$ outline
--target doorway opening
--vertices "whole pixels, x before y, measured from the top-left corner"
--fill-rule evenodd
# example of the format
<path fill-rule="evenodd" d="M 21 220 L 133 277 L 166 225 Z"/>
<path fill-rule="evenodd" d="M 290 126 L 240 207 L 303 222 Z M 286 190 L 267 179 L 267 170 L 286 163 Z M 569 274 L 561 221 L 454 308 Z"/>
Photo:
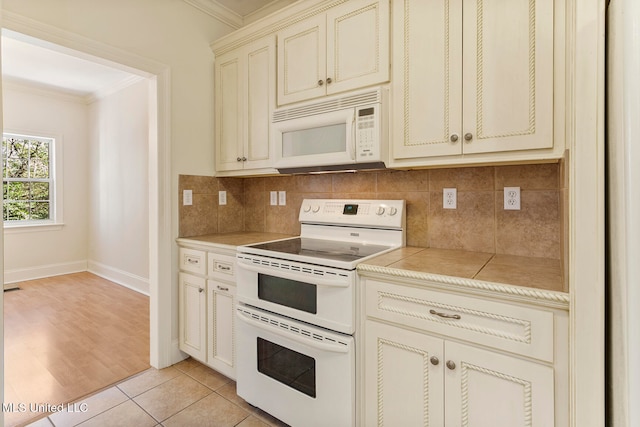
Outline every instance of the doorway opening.
<path fill-rule="evenodd" d="M 162 64 L 105 45 L 68 34 L 54 28 L 31 27 L 23 22 L 13 22 L 9 19 L 3 19 L 3 32 L 9 31 L 41 48 L 45 48 L 54 52 L 115 69 L 129 74 L 145 81 L 148 89 L 146 102 L 148 106 L 147 129 L 148 136 L 146 185 L 148 194 L 146 235 L 147 259 L 147 277 L 140 275 L 142 282 L 146 281 L 149 300 L 150 345 L 149 358 L 151 366 L 158 368 L 169 366 L 175 357 L 171 340 L 171 317 L 159 313 L 171 313 L 171 225 L 170 192 L 171 186 L 169 156 L 170 148 L 169 125 L 169 68 Z M 124 269 L 108 271 L 113 274 L 123 273 Z M 106 265 L 93 265 L 93 268 L 104 268 Z M 1 306 L 0 315 L 3 315 Z"/>

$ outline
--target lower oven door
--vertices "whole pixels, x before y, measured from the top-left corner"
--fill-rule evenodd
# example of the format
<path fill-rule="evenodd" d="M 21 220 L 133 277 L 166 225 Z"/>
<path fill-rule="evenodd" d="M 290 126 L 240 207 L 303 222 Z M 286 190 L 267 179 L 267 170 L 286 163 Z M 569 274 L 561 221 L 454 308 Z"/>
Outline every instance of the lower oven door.
<path fill-rule="evenodd" d="M 237 297 L 239 302 L 273 312 L 342 333 L 351 334 L 355 332 L 355 289 L 356 275 L 355 271 L 301 263 L 251 255 L 237 254 Z"/>
<path fill-rule="evenodd" d="M 291 426 L 344 427 L 353 426 L 355 418 L 355 357 L 354 340 L 352 336 L 335 333 L 271 313 L 245 306 L 238 306 L 236 315 L 240 320 L 237 324 L 237 394 L 251 404 L 260 408 Z"/>

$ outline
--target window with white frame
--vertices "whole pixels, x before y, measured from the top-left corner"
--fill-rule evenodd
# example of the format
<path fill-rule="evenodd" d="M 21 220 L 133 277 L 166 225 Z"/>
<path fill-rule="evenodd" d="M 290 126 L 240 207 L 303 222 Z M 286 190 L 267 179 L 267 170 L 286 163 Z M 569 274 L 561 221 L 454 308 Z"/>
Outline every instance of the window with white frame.
<path fill-rule="evenodd" d="M 46 137 L 4 133 L 2 143 L 3 191 L 3 219 L 6 224 L 24 224 L 51 223 L 55 221 L 54 174 L 53 160 L 55 139 Z"/>

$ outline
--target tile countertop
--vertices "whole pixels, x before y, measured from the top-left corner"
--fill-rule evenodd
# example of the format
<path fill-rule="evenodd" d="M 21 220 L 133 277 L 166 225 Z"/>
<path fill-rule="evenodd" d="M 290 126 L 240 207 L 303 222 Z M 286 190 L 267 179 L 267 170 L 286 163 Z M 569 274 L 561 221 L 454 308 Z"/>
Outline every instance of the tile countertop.
<path fill-rule="evenodd" d="M 213 248 L 219 248 L 235 250 L 237 246 L 295 237 L 295 236 L 286 234 L 257 232 L 235 232 L 231 233 L 224 233 L 190 237 L 181 237 L 176 240 L 182 244 L 191 244 L 209 246 Z"/>
<path fill-rule="evenodd" d="M 410 276 L 436 282 L 452 282 L 470 288 L 496 290 L 500 292 L 568 302 L 568 295 L 563 280 L 560 260 L 455 250 L 413 247 L 404 247 L 373 258 L 358 265 L 358 271 L 362 274 L 370 272 L 399 277 Z"/>

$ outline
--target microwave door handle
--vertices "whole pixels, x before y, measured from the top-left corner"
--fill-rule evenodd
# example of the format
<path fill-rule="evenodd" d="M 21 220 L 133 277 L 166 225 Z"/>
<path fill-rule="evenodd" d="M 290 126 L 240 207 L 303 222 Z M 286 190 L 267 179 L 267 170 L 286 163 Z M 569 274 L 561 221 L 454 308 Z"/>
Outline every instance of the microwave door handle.
<path fill-rule="evenodd" d="M 351 121 L 351 131 L 350 133 L 351 137 L 349 142 L 348 140 L 348 144 L 349 146 L 347 148 L 352 161 L 356 162 L 356 115 L 354 114 Z"/>
<path fill-rule="evenodd" d="M 350 350 L 347 346 L 340 344 L 331 344 L 310 339 L 305 339 L 294 332 L 290 332 L 285 329 L 281 329 L 276 326 L 271 326 L 262 322 L 262 321 L 251 318 L 237 310 L 236 315 L 240 320 L 249 325 L 262 329 L 304 345 L 324 351 L 328 351 L 336 353 L 346 353 Z"/>
<path fill-rule="evenodd" d="M 337 287 L 348 287 L 349 285 L 348 281 L 343 280 L 329 279 L 321 277 L 308 277 L 304 275 L 283 271 L 271 272 L 262 268 L 254 266 L 249 264 L 239 263 L 237 268 L 243 268 L 250 271 L 258 273 L 267 274 L 292 280 L 310 283 L 320 286 Z"/>

